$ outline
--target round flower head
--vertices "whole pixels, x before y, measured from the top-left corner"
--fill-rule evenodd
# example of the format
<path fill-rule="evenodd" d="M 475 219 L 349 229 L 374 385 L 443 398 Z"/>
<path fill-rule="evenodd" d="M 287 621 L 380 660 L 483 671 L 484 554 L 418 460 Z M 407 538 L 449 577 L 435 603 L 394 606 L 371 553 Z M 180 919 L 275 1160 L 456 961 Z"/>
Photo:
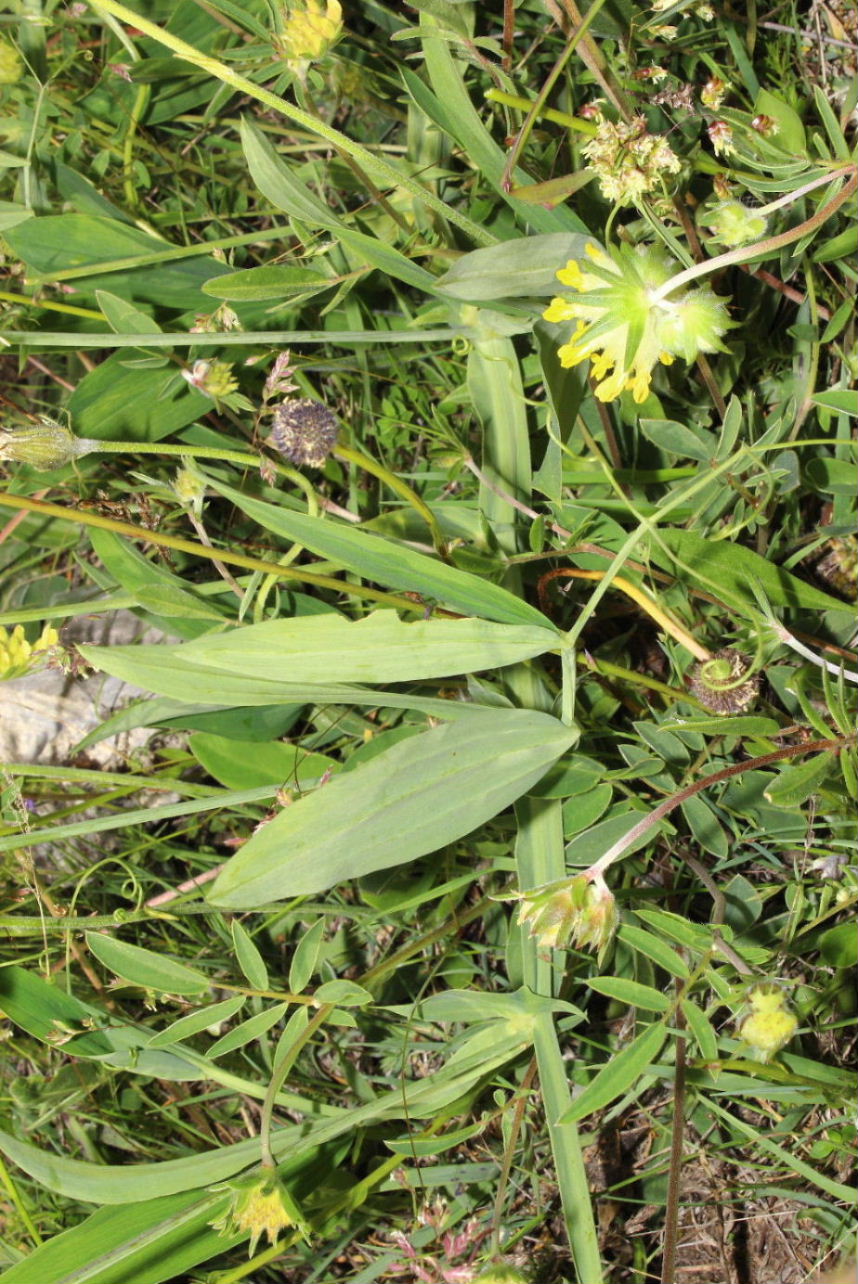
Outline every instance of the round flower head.
<path fill-rule="evenodd" d="M 286 399 L 275 411 L 272 425 L 271 440 L 278 451 L 293 464 L 322 467 L 336 444 L 338 427 L 335 415 L 322 403 L 310 398 Z"/>
<path fill-rule="evenodd" d="M 592 376 L 597 380 L 596 395 L 602 401 L 614 400 L 625 390 L 631 390 L 636 403 L 642 404 L 649 395 L 652 371 L 658 362 L 669 366 L 678 355 L 690 363 L 702 352 L 724 351 L 720 338 L 732 325 L 723 302 L 707 287 L 686 288 L 665 293 L 663 287 L 672 279 L 675 265 L 659 246 L 622 247 L 610 255 L 591 243 L 586 248 L 589 264 L 571 260 L 556 274 L 561 283 L 579 292 L 577 297 L 555 297 L 542 317 L 551 322 L 576 321 L 572 336 L 558 348 L 561 365 L 568 368 L 590 359 Z"/>
<path fill-rule="evenodd" d="M 784 995 L 778 990 L 757 988 L 748 995 L 752 1013 L 742 1023 L 739 1033 L 754 1059 L 766 1063 L 790 1041 L 798 1027 L 798 1020 L 788 1006 Z"/>

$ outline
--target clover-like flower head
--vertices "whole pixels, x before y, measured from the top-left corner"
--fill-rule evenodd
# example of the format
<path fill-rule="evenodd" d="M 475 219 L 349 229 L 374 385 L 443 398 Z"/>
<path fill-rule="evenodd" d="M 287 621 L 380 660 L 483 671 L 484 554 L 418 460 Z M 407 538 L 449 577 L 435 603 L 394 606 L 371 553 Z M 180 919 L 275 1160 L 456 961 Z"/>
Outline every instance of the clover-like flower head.
<path fill-rule="evenodd" d="M 642 404 L 649 394 L 653 367 L 659 362 L 669 366 L 678 355 L 690 363 L 702 352 L 724 351 L 720 337 L 733 325 L 726 312 L 726 305 L 707 287 L 683 288 L 667 292 L 663 289 L 674 273 L 675 265 L 660 247 L 640 245 L 634 248 L 624 245 L 610 255 L 593 244 L 586 246 L 587 264 L 572 260 L 556 274 L 561 283 L 578 292 L 577 296 L 555 297 L 542 316 L 551 323 L 576 322 L 572 336 L 558 348 L 561 365 L 568 368 L 590 359 L 592 376 L 597 380 L 596 395 L 602 401 L 614 400 L 625 390 L 631 390 L 635 403 Z"/>
<path fill-rule="evenodd" d="M 518 920 L 520 925 L 527 925 L 540 947 L 547 949 L 576 948 L 595 950 L 599 958 L 603 957 L 616 929 L 618 918 L 614 896 L 600 875 L 594 876 L 587 872 L 554 882 L 521 895 Z"/>
<path fill-rule="evenodd" d="M 228 1236 L 250 1233 L 249 1256 L 253 1255 L 258 1242 L 264 1233 L 273 1246 L 283 1230 L 295 1227 L 307 1238 L 308 1227 L 295 1201 L 272 1171 L 266 1174 L 258 1172 L 212 1188 L 216 1191 L 226 1190 L 230 1195 L 230 1203 L 223 1216 L 211 1223 L 213 1228 Z"/>
<path fill-rule="evenodd" d="M 761 1062 L 768 1062 L 790 1041 L 798 1027 L 798 1020 L 787 1004 L 784 994 L 778 989 L 758 987 L 747 996 L 752 1012 L 743 1022 L 739 1031 L 740 1036 L 747 1046 L 752 1057 Z"/>
<path fill-rule="evenodd" d="M 659 189 L 665 176 L 679 171 L 681 167 L 679 159 L 662 136 L 647 132 L 645 117 L 639 116 L 628 122 L 613 122 L 600 114 L 596 117 L 597 133 L 582 149 L 590 164 L 597 173 L 601 190 L 606 199 L 622 204 L 634 203 L 647 194 Z"/>
<path fill-rule="evenodd" d="M 56 630 L 49 626 L 45 626 L 36 642 L 32 644 L 27 640 L 23 626 L 17 624 L 10 633 L 4 627 L 0 627 L 0 680 L 12 679 L 34 670 L 48 651 L 59 643 L 59 636 Z"/>
<path fill-rule="evenodd" d="M 289 64 L 299 69 L 311 62 L 319 60 L 337 39 L 342 31 L 342 9 L 339 0 L 318 0 L 289 0 L 283 13 L 282 28 L 275 40 L 275 46 Z"/>

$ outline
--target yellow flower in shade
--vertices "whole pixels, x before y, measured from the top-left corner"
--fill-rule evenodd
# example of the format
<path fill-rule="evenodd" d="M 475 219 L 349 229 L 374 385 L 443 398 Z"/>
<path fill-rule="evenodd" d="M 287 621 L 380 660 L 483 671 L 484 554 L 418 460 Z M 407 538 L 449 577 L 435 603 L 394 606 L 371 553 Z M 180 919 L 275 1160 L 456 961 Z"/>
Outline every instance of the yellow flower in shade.
<path fill-rule="evenodd" d="M 781 990 L 758 988 L 750 992 L 748 998 L 752 1011 L 742 1024 L 739 1032 L 741 1038 L 748 1046 L 752 1057 L 761 1062 L 767 1062 L 789 1042 L 798 1027 L 798 1020 L 788 1006 Z"/>
<path fill-rule="evenodd" d="M 56 630 L 48 625 L 44 627 L 40 636 L 33 645 L 26 638 L 23 626 L 17 624 L 10 634 L 4 627 L 0 627 L 0 681 L 18 677 L 37 668 L 45 653 L 59 643 L 59 636 Z"/>
<path fill-rule="evenodd" d="M 527 925 L 540 947 L 547 949 L 578 948 L 595 950 L 601 960 L 614 934 L 618 920 L 614 896 L 601 876 L 585 873 L 557 881 L 520 896 L 519 925 Z"/>
<path fill-rule="evenodd" d="M 23 63 L 20 55 L 13 45 L 4 38 L 0 36 L 0 85 L 17 83 L 21 79 L 23 72 Z"/>
<path fill-rule="evenodd" d="M 326 0 L 323 6 L 322 0 L 296 0 L 286 6 L 282 19 L 282 27 L 275 39 L 275 45 L 286 61 L 296 66 L 318 60 L 324 55 L 340 35 L 342 28 L 342 10 L 339 0 Z"/>
<path fill-rule="evenodd" d="M 586 246 L 587 264 L 572 260 L 556 274 L 561 283 L 578 292 L 577 296 L 555 297 L 542 317 L 552 323 L 576 322 L 571 337 L 557 349 L 562 367 L 569 368 L 589 359 L 593 376 L 598 382 L 594 393 L 602 402 L 616 399 L 625 390 L 631 391 L 635 402 L 641 405 L 649 396 L 652 371 L 658 362 L 669 366 L 677 356 L 691 363 L 700 352 L 724 351 L 720 336 L 734 324 L 727 316 L 725 305 L 708 287 L 686 288 L 665 293 L 662 288 L 671 280 L 675 266 L 660 246 L 622 246 L 610 255 L 593 244 Z"/>
<path fill-rule="evenodd" d="M 221 1218 L 211 1223 L 212 1227 L 227 1236 L 249 1234 L 249 1256 L 253 1255 L 258 1242 L 264 1233 L 273 1246 L 283 1230 L 295 1227 L 305 1239 L 309 1237 L 309 1228 L 295 1201 L 273 1172 L 261 1175 L 257 1173 L 212 1188 L 213 1191 L 228 1191 L 230 1198 L 230 1205 Z"/>

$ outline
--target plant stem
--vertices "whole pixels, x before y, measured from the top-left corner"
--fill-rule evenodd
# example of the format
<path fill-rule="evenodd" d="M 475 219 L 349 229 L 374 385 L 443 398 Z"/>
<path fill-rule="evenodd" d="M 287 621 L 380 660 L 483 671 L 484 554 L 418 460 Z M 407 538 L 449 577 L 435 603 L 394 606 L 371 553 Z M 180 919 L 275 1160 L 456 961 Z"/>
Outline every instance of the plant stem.
<path fill-rule="evenodd" d="M 130 523 L 88 512 L 68 509 L 59 505 L 8 492 L 0 492 L 0 506 L 23 510 L 106 530 L 134 539 L 169 548 L 211 561 L 216 557 L 227 565 L 231 565 L 329 589 L 335 592 L 373 601 L 413 613 L 421 609 L 412 600 L 378 590 L 357 586 L 333 577 L 285 567 L 277 563 L 224 550 L 213 550 L 189 540 L 136 526 Z"/>
<path fill-rule="evenodd" d="M 751 246 L 739 247 L 682 271 L 671 278 L 651 295 L 651 302 L 654 306 L 673 292 L 694 280 L 732 265 L 746 263 L 761 255 L 768 255 L 803 238 L 816 230 L 852 196 L 858 187 L 858 177 L 854 166 L 840 168 L 826 178 L 826 182 L 851 174 L 838 193 L 824 206 L 804 222 L 776 236 L 767 238 Z"/>
<path fill-rule="evenodd" d="M 611 579 L 612 586 L 620 590 L 639 605 L 660 625 L 662 629 L 690 651 L 698 661 L 705 662 L 713 658 L 711 652 L 704 647 L 677 622 L 670 617 L 643 589 L 621 576 L 617 575 Z M 560 568 L 551 571 L 540 578 L 538 589 L 541 603 L 544 595 L 544 587 L 549 581 L 560 578 L 574 578 L 600 582 L 605 579 L 608 572 L 595 570 L 584 570 L 576 568 Z M 541 604 L 541 608 L 545 614 L 545 607 Z"/>
<path fill-rule="evenodd" d="M 639 838 L 684 801 L 711 786 L 736 775 L 770 765 L 776 762 L 810 753 L 835 751 L 854 744 L 858 738 L 858 733 L 846 736 L 810 742 L 781 748 L 768 754 L 730 765 L 684 788 L 665 800 L 639 821 L 625 834 L 611 846 L 607 852 L 588 869 L 587 876 L 602 876 L 609 866 L 617 859 Z"/>
<path fill-rule="evenodd" d="M 336 457 L 353 464 L 381 480 L 415 509 L 426 523 L 431 533 L 434 548 L 442 555 L 445 551 L 445 542 L 436 518 L 424 501 L 410 486 L 384 466 L 353 446 L 341 445 L 337 444 L 333 452 Z"/>

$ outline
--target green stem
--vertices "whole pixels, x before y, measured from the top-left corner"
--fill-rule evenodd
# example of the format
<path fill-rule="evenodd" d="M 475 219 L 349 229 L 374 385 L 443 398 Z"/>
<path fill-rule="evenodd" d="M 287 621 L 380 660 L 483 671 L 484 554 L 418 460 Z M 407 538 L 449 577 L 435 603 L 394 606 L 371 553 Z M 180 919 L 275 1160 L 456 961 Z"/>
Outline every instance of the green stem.
<path fill-rule="evenodd" d="M 228 448 L 186 446 L 181 444 L 171 444 L 156 442 L 110 441 L 88 438 L 79 438 L 80 455 L 94 454 L 132 453 L 184 458 L 222 460 L 258 469 L 264 461 L 278 473 L 298 485 L 306 497 L 310 515 L 317 516 L 320 510 L 317 496 L 307 479 L 298 471 L 277 461 L 249 452 L 238 451 Z"/>
<path fill-rule="evenodd" d="M 129 348 L 218 347 L 261 345 L 284 347 L 299 344 L 329 344 L 352 348 L 355 344 L 414 343 L 442 342 L 451 344 L 458 339 L 471 340 L 479 336 L 469 327 L 450 326 L 428 330 L 318 331 L 264 331 L 205 333 L 190 332 L 131 334 L 62 332 L 40 333 L 29 331 L 0 331 L 0 344 L 19 344 L 23 347 L 93 349 Z"/>
<path fill-rule="evenodd" d="M 540 1085 L 567 1229 L 578 1281 L 582 1284 L 602 1284 L 603 1274 L 588 1182 L 577 1125 L 557 1122 L 572 1105 L 566 1068 L 558 1042 L 553 1016 L 548 1012 L 540 1012 L 534 1020 L 534 1043 Z"/>
<path fill-rule="evenodd" d="M 86 526 L 109 530 L 117 534 L 169 548 L 211 561 L 217 559 L 227 564 L 331 590 L 335 592 L 382 603 L 395 608 L 415 612 L 418 608 L 408 599 L 378 590 L 357 586 L 333 577 L 281 566 L 277 563 L 224 550 L 214 550 L 193 541 L 136 526 L 130 523 L 79 510 L 69 510 L 59 505 L 8 492 L 0 492 L 0 506 L 37 513 Z"/>
<path fill-rule="evenodd" d="M 354 464 L 384 482 L 417 511 L 426 523 L 431 533 L 433 545 L 442 556 L 446 550 L 444 539 L 436 518 L 424 501 L 410 486 L 384 466 L 354 447 L 343 445 L 337 445 L 333 452 L 335 456 L 347 462 Z"/>
<path fill-rule="evenodd" d="M 252 99 L 277 112 L 307 131 L 321 137 L 395 188 L 400 188 L 466 233 L 478 245 L 485 246 L 497 243 L 494 236 L 392 165 L 383 156 L 372 153 L 337 130 L 281 97 L 257 85 L 251 80 L 239 74 L 226 64 L 204 53 L 116 0 L 88 0 L 91 8 L 102 15 L 111 14 L 170 49 L 181 58 Z"/>

